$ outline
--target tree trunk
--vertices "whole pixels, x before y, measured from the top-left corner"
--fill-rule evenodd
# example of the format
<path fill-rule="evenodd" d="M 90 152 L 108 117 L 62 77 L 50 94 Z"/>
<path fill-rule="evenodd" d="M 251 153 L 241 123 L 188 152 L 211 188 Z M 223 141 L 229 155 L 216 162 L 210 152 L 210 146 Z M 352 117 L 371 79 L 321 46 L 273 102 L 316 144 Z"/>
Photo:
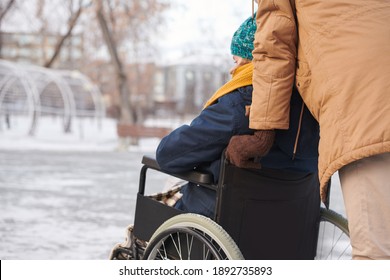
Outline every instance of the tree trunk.
<path fill-rule="evenodd" d="M 102 0 L 96 0 L 97 8 L 96 12 L 98 21 L 105 41 L 110 53 L 111 59 L 115 69 L 117 79 L 118 87 L 120 93 L 121 101 L 121 107 L 120 118 L 119 122 L 133 124 L 134 120 L 133 116 L 131 112 L 130 99 L 130 95 L 131 95 L 126 74 L 123 69 L 123 67 L 118 55 L 116 43 L 112 37 L 103 13 Z"/>

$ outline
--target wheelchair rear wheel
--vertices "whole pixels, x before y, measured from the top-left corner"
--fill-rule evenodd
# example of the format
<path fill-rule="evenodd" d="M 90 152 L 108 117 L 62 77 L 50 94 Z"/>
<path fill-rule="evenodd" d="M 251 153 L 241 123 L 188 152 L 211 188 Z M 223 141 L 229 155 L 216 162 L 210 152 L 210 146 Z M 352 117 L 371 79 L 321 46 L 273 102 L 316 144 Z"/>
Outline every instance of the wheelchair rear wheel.
<path fill-rule="evenodd" d="M 316 259 L 320 260 L 351 259 L 352 257 L 352 248 L 350 242 L 348 226 L 348 222 L 344 217 L 330 209 L 321 208 L 320 213 L 320 223 L 317 246 Z"/>
<path fill-rule="evenodd" d="M 161 259 L 166 260 L 170 259 L 187 260 L 191 260 L 195 259 L 206 260 L 233 259 L 244 259 L 239 249 L 233 239 L 228 235 L 224 229 L 212 220 L 206 217 L 199 215 L 190 213 L 178 215 L 168 220 L 160 226 L 152 236 L 144 254 L 144 259 Z"/>

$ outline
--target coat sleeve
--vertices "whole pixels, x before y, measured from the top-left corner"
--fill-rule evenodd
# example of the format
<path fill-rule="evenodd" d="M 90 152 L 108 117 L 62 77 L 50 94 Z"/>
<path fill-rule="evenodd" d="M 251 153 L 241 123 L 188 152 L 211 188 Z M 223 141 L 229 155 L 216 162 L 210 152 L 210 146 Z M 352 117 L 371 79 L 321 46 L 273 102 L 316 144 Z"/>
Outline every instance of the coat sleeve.
<path fill-rule="evenodd" d="M 292 91 L 292 87 L 294 82 L 297 46 L 297 31 L 295 17 L 295 9 L 294 0 L 260 0 L 256 17 L 257 25 L 257 30 L 255 34 L 255 38 L 253 56 L 254 69 L 253 80 L 253 97 L 250 118 L 250 127 L 257 130 L 268 129 L 287 129 L 289 125 L 289 104 Z"/>
<path fill-rule="evenodd" d="M 217 103 L 204 110 L 192 121 L 190 125 L 184 125 L 176 129 L 162 139 L 156 151 L 156 159 L 161 169 L 171 173 L 189 171 L 201 165 L 209 163 L 219 159 L 223 150 L 225 149 L 229 141 L 232 136 L 239 133 L 246 125 L 247 129 L 244 133 L 248 133 L 249 121 L 245 114 L 245 109 L 242 104 L 238 106 L 230 103 L 227 99 L 221 98 L 222 102 Z"/>

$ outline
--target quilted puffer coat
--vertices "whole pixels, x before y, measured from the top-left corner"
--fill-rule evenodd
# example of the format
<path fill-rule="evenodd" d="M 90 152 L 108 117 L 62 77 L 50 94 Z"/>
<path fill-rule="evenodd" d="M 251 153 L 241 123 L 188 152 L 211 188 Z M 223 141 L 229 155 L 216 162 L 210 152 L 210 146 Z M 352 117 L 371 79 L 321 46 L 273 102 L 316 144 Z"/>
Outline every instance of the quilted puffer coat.
<path fill-rule="evenodd" d="M 250 127 L 257 130 L 266 129 L 287 129 L 289 124 L 289 101 L 294 81 L 309 109 L 320 124 L 319 171 L 322 198 L 324 198 L 326 185 L 331 175 L 345 165 L 362 158 L 390 151 L 390 1 L 374 0 L 263 0 L 259 2 L 256 18 L 258 27 L 255 37 L 253 85 L 254 89 L 250 120 Z"/>

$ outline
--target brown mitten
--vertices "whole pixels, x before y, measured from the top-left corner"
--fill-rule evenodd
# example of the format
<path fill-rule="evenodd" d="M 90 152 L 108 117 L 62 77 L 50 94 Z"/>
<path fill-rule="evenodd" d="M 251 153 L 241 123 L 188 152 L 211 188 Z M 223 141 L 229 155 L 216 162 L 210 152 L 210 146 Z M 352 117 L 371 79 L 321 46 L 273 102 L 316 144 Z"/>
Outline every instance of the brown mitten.
<path fill-rule="evenodd" d="M 252 135 L 247 135 L 233 136 L 230 141 L 226 150 L 226 158 L 233 164 L 241 168 L 261 168 L 261 164 L 257 162 L 254 162 L 255 159 L 266 155 L 269 151 L 273 144 L 275 136 L 274 130 L 258 130 Z"/>

